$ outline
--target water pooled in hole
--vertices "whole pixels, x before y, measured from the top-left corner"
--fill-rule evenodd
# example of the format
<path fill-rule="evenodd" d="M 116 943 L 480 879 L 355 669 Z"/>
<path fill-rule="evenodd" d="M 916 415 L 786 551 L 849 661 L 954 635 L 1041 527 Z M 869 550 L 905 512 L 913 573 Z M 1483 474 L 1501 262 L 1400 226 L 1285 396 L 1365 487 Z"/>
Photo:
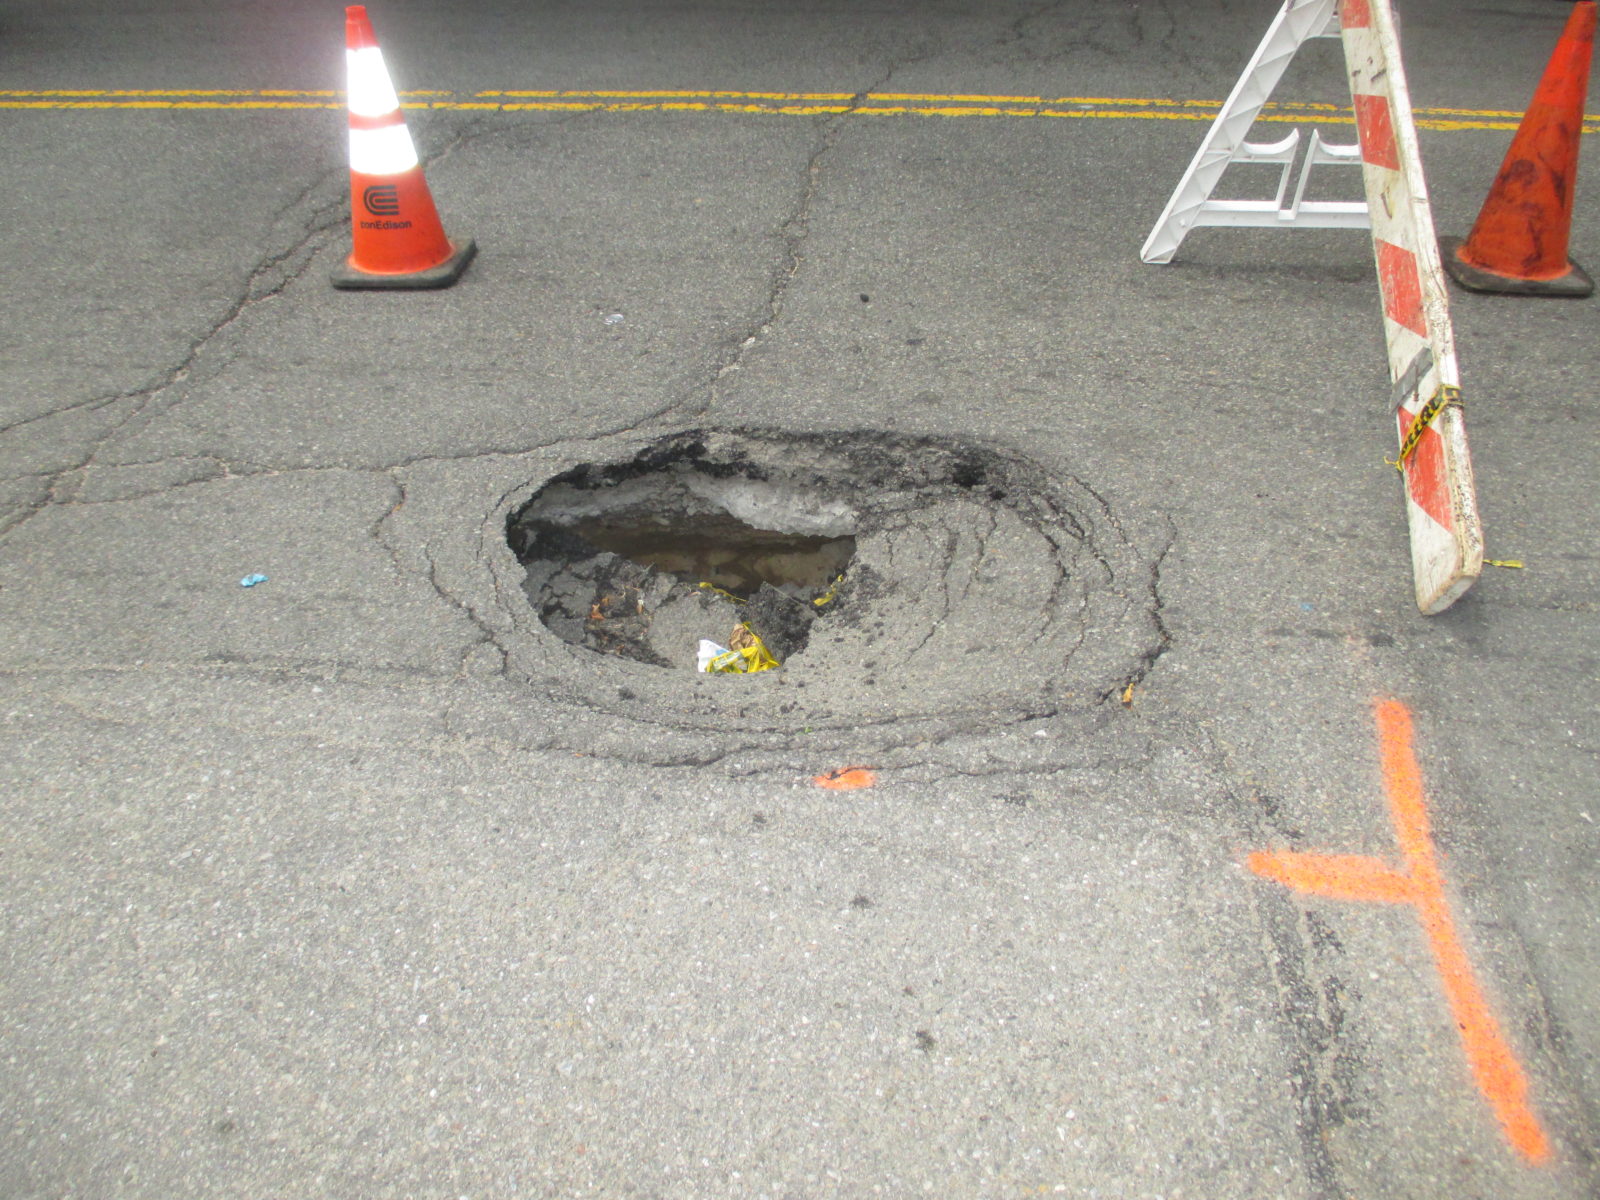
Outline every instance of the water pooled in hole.
<path fill-rule="evenodd" d="M 728 514 L 703 514 L 685 524 L 604 516 L 587 519 L 575 526 L 578 536 L 595 547 L 644 566 L 688 580 L 705 581 L 742 599 L 750 599 L 764 583 L 794 596 L 810 599 L 825 593 L 844 570 L 855 550 L 855 538 L 810 536 L 752 527 Z"/>
<path fill-rule="evenodd" d="M 523 588 L 544 625 L 569 643 L 659 666 L 694 670 L 700 640 L 736 645 L 745 626 L 782 662 L 803 651 L 814 623 L 837 607 L 837 586 L 855 552 L 855 514 L 848 504 L 788 483 L 776 483 L 721 465 L 677 461 L 607 468 L 583 467 L 553 480 L 508 521 L 508 539 L 527 572 Z"/>

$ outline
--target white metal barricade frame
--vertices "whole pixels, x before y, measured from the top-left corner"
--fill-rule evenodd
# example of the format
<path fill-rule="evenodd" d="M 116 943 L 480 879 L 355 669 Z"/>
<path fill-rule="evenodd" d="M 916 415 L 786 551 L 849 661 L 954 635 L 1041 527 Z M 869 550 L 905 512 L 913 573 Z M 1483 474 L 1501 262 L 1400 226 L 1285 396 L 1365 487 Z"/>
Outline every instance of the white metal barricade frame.
<path fill-rule="evenodd" d="M 1358 145 L 1323 142 L 1319 131 L 1313 130 L 1293 195 L 1284 203 L 1302 138 L 1298 128 L 1274 143 L 1253 143 L 1244 139 L 1300 47 L 1311 39 L 1340 37 L 1335 0 L 1286 0 L 1219 113 L 1140 251 L 1144 263 L 1169 263 L 1190 230 L 1203 226 L 1270 228 L 1367 228 L 1369 220 L 1365 201 L 1305 200 L 1310 175 L 1317 165 L 1360 165 Z M 1282 167 L 1274 199 L 1211 199 L 1226 168 L 1233 163 L 1278 164 Z"/>

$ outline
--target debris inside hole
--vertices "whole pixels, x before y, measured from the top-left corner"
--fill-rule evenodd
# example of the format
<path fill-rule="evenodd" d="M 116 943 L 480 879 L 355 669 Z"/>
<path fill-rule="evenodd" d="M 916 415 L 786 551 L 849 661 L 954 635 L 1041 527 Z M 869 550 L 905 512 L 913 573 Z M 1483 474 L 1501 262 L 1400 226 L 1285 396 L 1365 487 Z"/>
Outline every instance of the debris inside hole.
<path fill-rule="evenodd" d="M 839 607 L 842 580 L 855 550 L 855 511 L 818 491 L 697 460 L 691 446 L 679 461 L 578 468 L 553 480 L 508 520 L 508 540 L 526 572 L 523 588 L 543 624 L 568 643 L 658 666 L 695 670 L 701 640 L 737 647 L 756 637 L 780 665 L 805 649 L 813 624 Z"/>

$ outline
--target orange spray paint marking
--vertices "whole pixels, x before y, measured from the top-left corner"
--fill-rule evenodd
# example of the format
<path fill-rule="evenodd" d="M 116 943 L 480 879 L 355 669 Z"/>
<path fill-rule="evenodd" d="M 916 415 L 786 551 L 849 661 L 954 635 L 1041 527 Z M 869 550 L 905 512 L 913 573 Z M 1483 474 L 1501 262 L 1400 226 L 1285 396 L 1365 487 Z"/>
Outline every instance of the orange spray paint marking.
<path fill-rule="evenodd" d="M 873 787 L 877 778 L 874 771 L 868 768 L 859 766 L 851 766 L 833 770 L 814 777 L 812 781 L 816 786 L 833 790 L 853 790 Z"/>
<path fill-rule="evenodd" d="M 1400 701 L 1380 701 L 1376 711 L 1383 775 L 1391 820 L 1405 865 L 1398 870 L 1379 859 L 1366 856 L 1270 852 L 1252 853 L 1246 861 L 1252 871 L 1298 891 L 1343 900 L 1411 904 L 1417 911 L 1477 1086 L 1491 1105 L 1509 1141 L 1529 1162 L 1545 1162 L 1551 1154 L 1550 1143 L 1528 1101 L 1528 1082 L 1519 1062 L 1506 1040 L 1473 973 L 1471 962 L 1460 940 L 1444 894 L 1444 882 L 1431 834 L 1421 772 L 1413 751 L 1411 714 Z"/>

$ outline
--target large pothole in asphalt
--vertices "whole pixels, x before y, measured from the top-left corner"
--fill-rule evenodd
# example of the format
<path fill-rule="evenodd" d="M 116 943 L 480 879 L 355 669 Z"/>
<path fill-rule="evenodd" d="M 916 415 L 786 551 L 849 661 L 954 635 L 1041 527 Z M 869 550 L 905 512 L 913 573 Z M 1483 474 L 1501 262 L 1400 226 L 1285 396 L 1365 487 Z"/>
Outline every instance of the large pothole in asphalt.
<path fill-rule="evenodd" d="M 515 518 L 509 533 L 527 575 L 523 587 L 543 623 L 566 642 L 656 666 L 700 669 L 702 642 L 722 648 L 755 640 L 768 651 L 760 665 L 789 662 L 805 649 L 814 621 L 839 607 L 838 591 L 855 550 L 856 515 L 852 507 L 827 493 L 715 468 L 691 455 L 638 470 L 631 464 L 597 471 L 586 466 L 546 486 Z"/>
<path fill-rule="evenodd" d="M 522 591 L 547 632 L 544 646 L 566 652 L 519 655 L 541 677 L 559 660 L 569 681 L 587 679 L 590 701 L 669 723 L 708 727 L 731 720 L 750 730 L 947 719 L 965 726 L 1051 714 L 1070 704 L 1100 701 L 1143 672 L 1165 644 L 1151 561 L 1142 557 L 1098 495 L 1075 478 L 1055 476 L 1022 455 L 974 444 L 873 434 L 689 431 L 611 459 L 584 462 L 535 486 L 508 514 L 507 539 L 524 572 Z M 756 636 L 782 666 L 740 677 L 699 673 L 703 640 L 738 649 L 743 630 Z"/>

